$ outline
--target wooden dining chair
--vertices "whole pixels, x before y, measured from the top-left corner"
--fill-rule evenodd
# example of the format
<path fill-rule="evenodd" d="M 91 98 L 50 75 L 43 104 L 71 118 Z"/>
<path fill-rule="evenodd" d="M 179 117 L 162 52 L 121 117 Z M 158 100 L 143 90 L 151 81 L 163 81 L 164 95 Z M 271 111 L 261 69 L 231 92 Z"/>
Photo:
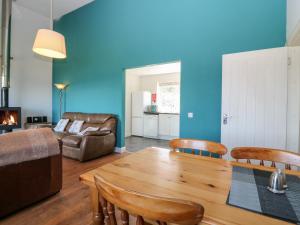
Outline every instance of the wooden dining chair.
<path fill-rule="evenodd" d="M 223 145 L 222 144 L 210 141 L 193 139 L 182 139 L 178 138 L 180 139 L 174 139 L 169 142 L 169 146 L 175 151 L 177 151 L 181 149 L 186 150 L 184 149 L 188 149 L 190 150 L 192 154 L 196 154 L 196 150 L 200 152 L 198 153 L 202 156 L 204 151 L 208 151 L 208 155 L 212 158 L 213 154 L 217 154 L 220 158 L 227 153 L 227 148 Z"/>
<path fill-rule="evenodd" d="M 110 183 L 101 177 L 96 175 L 94 178 L 99 194 L 100 203 L 102 207 L 104 215 L 104 220 L 105 224 L 113 225 L 117 225 L 117 222 L 115 214 L 115 206 L 121 211 L 121 225 L 129 225 L 129 214 L 137 217 L 136 225 L 145 225 L 144 219 L 146 220 L 157 221 L 158 225 L 167 225 L 168 223 L 172 223 L 186 225 L 196 225 L 202 220 L 204 212 L 204 208 L 200 205 L 193 202 L 159 197 L 127 190 Z"/>
<path fill-rule="evenodd" d="M 238 161 L 242 159 L 246 160 L 247 163 L 251 163 L 251 160 L 258 160 L 260 161 L 260 165 L 264 166 L 265 165 L 265 161 L 270 161 L 271 163 L 271 167 L 276 167 L 276 162 L 279 163 L 285 164 L 285 168 L 289 170 L 291 170 L 291 165 L 295 166 L 300 167 L 300 155 L 292 152 L 274 149 L 269 148 L 253 147 L 236 147 L 238 148 L 234 148 L 231 152 L 231 156 Z"/>

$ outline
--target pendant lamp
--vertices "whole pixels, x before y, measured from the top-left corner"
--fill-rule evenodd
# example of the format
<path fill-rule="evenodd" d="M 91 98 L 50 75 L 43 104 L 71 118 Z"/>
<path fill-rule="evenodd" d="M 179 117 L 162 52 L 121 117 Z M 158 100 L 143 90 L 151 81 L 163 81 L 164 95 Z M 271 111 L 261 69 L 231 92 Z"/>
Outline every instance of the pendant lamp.
<path fill-rule="evenodd" d="M 65 39 L 63 35 L 57 32 L 53 31 L 53 0 L 50 0 L 50 29 L 39 29 L 36 36 L 33 47 L 32 51 L 40 55 L 52 58 L 62 59 L 66 58 L 66 54 Z"/>

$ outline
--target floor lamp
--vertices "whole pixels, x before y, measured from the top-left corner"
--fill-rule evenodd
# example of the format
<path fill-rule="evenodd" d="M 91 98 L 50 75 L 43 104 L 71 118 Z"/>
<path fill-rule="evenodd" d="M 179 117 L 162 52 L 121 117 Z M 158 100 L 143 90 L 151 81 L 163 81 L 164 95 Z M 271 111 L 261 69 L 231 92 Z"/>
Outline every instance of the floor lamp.
<path fill-rule="evenodd" d="M 66 84 L 59 83 L 55 83 L 57 84 L 54 84 L 57 89 L 58 89 L 59 93 L 60 112 L 59 116 L 60 114 L 60 120 L 62 117 L 62 108 L 63 94 L 63 90 L 65 90 L 67 86 Z"/>

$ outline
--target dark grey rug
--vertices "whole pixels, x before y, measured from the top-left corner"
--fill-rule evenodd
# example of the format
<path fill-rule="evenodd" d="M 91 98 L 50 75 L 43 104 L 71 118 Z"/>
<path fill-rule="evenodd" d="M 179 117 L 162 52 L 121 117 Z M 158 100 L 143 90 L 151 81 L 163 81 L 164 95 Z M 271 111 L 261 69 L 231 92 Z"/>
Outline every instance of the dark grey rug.
<path fill-rule="evenodd" d="M 240 167 L 233 167 L 232 182 L 231 189 L 227 200 L 227 204 L 248 210 L 272 217 L 294 223 L 300 223 L 300 178 L 295 176 L 289 175 L 286 176 L 287 180 L 288 189 L 285 194 L 275 194 L 267 190 L 269 179 L 271 172 Z"/>

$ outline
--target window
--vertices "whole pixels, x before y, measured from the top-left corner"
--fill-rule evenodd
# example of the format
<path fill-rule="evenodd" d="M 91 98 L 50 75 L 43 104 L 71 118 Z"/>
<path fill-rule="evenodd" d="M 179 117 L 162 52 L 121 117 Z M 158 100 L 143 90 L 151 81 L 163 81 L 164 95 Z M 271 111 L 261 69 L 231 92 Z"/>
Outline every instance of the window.
<path fill-rule="evenodd" d="M 157 101 L 158 111 L 164 113 L 179 113 L 180 111 L 180 86 L 179 84 L 174 82 L 170 83 L 158 83 L 157 88 Z"/>

